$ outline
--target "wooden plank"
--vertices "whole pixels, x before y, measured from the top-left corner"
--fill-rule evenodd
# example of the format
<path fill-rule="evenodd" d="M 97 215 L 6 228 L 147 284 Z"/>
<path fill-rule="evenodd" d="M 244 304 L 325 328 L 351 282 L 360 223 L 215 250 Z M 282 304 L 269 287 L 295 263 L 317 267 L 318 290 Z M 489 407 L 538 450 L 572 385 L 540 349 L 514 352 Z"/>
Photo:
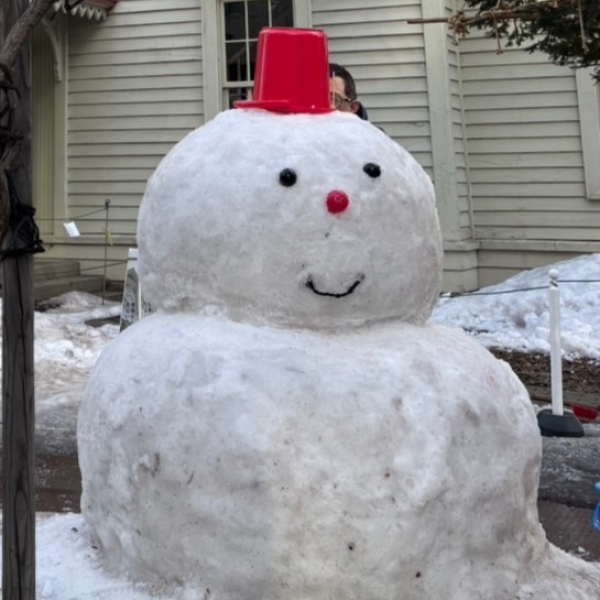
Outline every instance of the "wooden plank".
<path fill-rule="evenodd" d="M 101 104 L 88 104 L 78 105 L 70 107 L 69 116 L 73 119 L 94 118 L 111 116 L 116 118 L 137 116 L 142 117 L 163 117 L 167 114 L 180 115 L 197 116 L 203 114 L 203 102 L 201 98 L 195 101 L 177 102 L 148 102 L 141 104 L 112 104 L 109 106 Z"/>
<path fill-rule="evenodd" d="M 119 65 L 117 70 L 112 66 L 101 65 L 97 66 L 77 67 L 70 66 L 69 73 L 71 83 L 72 82 L 89 79 L 94 79 L 98 80 L 109 79 L 156 77 L 168 75 L 192 75 L 198 78 L 202 75 L 202 63 L 199 61 L 187 61 L 179 63 L 170 63 L 166 62 L 155 64 L 127 64 Z"/>
<path fill-rule="evenodd" d="M 528 79 L 522 79 L 511 81 L 509 86 L 505 80 L 492 81 L 494 80 L 478 81 L 464 81 L 462 86 L 465 99 L 467 103 L 470 98 L 474 96 L 509 96 L 524 94 L 536 94 L 570 92 L 576 93 L 576 85 L 574 76 L 564 76 L 562 77 L 539 77 Z"/>
<path fill-rule="evenodd" d="M 313 13 L 317 14 L 325 12 L 336 12 L 341 10 L 364 9 L 365 5 L 364 0 L 313 0 L 312 5 Z M 386 7 L 398 7 L 399 3 L 398 0 L 370 0 L 369 6 Z M 414 0 L 410 1 L 403 2 L 403 6 L 407 7 L 411 6 L 420 16 L 420 2 Z"/>
<path fill-rule="evenodd" d="M 104 156 L 74 155 L 69 159 L 69 169 L 74 171 L 77 170 L 101 168 L 106 169 L 120 169 L 124 170 L 133 169 L 154 169 L 165 154 L 157 153 L 148 155 L 132 154 L 126 157 L 120 156 L 116 156 L 108 154 Z"/>
<path fill-rule="evenodd" d="M 120 181 L 116 182 L 112 181 L 96 182 L 70 182 L 70 192 L 74 194 L 83 194 L 87 193 L 100 195 L 103 194 L 105 198 L 118 194 L 138 194 L 141 199 L 145 189 L 146 180 L 141 180 L 137 181 Z"/>
<path fill-rule="evenodd" d="M 582 184 L 584 180 L 583 173 L 583 168 L 581 167 L 562 167 L 544 168 L 540 167 L 536 168 L 527 167 L 517 168 L 496 168 L 492 169 L 480 168 L 475 168 L 471 170 L 471 183 L 475 185 L 480 183 L 489 185 L 498 184 L 509 184 L 520 183 L 529 184 L 542 183 L 554 185 L 558 183 L 571 183 Z"/>
<path fill-rule="evenodd" d="M 173 146 L 176 141 L 156 142 L 151 144 L 146 142 L 131 142 L 120 139 L 113 143 L 98 143 L 92 140 L 88 143 L 79 144 L 71 143 L 68 148 L 71 161 L 78 157 L 89 157 L 93 161 L 101 157 L 113 156 L 122 159 L 133 155 L 163 157 Z"/>
<path fill-rule="evenodd" d="M 153 172 L 153 168 L 126 168 L 116 169 L 104 167 L 100 162 L 96 169 L 79 169 L 69 168 L 69 175 L 72 184 L 76 182 L 87 182 L 91 183 L 95 182 L 102 183 L 133 182 L 146 181 Z"/>
<path fill-rule="evenodd" d="M 528 79 L 535 79 L 539 77 L 555 77 L 559 78 L 565 76 L 565 71 L 554 64 L 548 63 L 549 64 L 523 65 L 499 65 L 492 68 L 487 66 L 483 67 L 469 67 L 462 69 L 464 81 L 478 81 L 509 80 L 525 78 Z"/>
<path fill-rule="evenodd" d="M 469 125 L 504 124 L 518 124 L 547 123 L 558 122 L 562 123 L 569 122 L 579 122 L 578 112 L 576 107 L 541 107 L 537 108 L 532 106 L 531 108 L 508 109 L 484 110 L 477 110 L 469 109 L 467 113 L 467 121 Z"/>
<path fill-rule="evenodd" d="M 550 150 L 556 142 L 549 142 L 548 138 L 556 139 L 566 137 L 579 137 L 579 124 L 577 121 L 561 122 L 555 122 L 522 124 L 510 123 L 504 123 L 482 124 L 477 125 L 467 124 L 467 139 L 472 140 L 480 139 L 487 140 L 491 140 L 501 138 L 509 138 L 512 140 L 523 138 L 544 138 Z M 515 141 L 515 151 L 519 142 Z"/>
<path fill-rule="evenodd" d="M 145 89 L 114 91 L 100 92 L 91 93 L 87 92 L 73 92 L 69 93 L 69 106 L 96 105 L 101 104 L 108 105 L 132 103 L 137 104 L 142 104 L 147 97 L 149 92 L 152 92 L 152 101 L 159 102 L 197 101 L 203 99 L 198 88 L 182 89 L 172 90 L 164 88 L 154 88 L 149 87 Z"/>
<path fill-rule="evenodd" d="M 354 74 L 355 66 L 365 66 L 393 64 L 397 65 L 404 64 L 420 64 L 424 63 L 424 55 L 421 49 L 401 49 L 390 49 L 383 52 L 380 50 L 375 50 L 347 51 L 342 54 L 332 49 L 331 54 L 331 62 L 339 62 L 348 68 Z M 340 58 L 334 58 L 339 56 Z"/>
<path fill-rule="evenodd" d="M 95 41 L 94 39 L 79 43 L 74 42 L 69 44 L 69 55 L 74 59 L 79 56 L 103 54 L 126 54 L 130 52 L 140 52 L 181 49 L 200 48 L 200 31 L 196 34 L 190 35 L 180 35 L 168 37 L 161 37 L 163 36 L 115 40 L 110 42 L 106 41 Z"/>
<path fill-rule="evenodd" d="M 597 229 L 600 224 L 600 215 L 592 213 L 571 213 L 564 211 L 551 212 L 527 211 L 521 211 L 517 213 L 506 211 L 488 211 L 484 212 L 475 212 L 475 219 L 477 226 L 482 228 L 489 227 L 534 228 L 564 227 L 566 230 L 576 228 L 592 228 Z"/>
<path fill-rule="evenodd" d="M 375 122 L 380 123 L 390 122 L 395 121 L 400 122 L 429 123 L 428 111 L 425 107 L 421 108 L 375 107 L 368 107 L 370 119 Z"/>
<path fill-rule="evenodd" d="M 570 199 L 571 198 L 584 197 L 585 188 L 582 182 L 577 184 L 571 183 L 558 182 L 550 185 L 546 182 L 542 183 L 526 183 L 508 183 L 498 184 L 476 183 L 472 186 L 473 197 L 517 197 L 536 196 L 542 198 L 550 198 L 552 197 Z"/>
<path fill-rule="evenodd" d="M 578 227 L 574 228 L 554 227 L 519 227 L 517 231 L 514 227 L 480 227 L 476 224 L 474 234 L 477 239 L 504 240 L 516 241 L 523 240 L 553 240 L 554 243 L 561 241 L 595 241 L 597 238 L 597 233 L 598 225 L 590 228 L 585 228 Z"/>
<path fill-rule="evenodd" d="M 479 266 L 487 268 L 509 268 L 518 271 L 535 268 L 568 259 L 573 258 L 573 252 L 565 252 L 555 251 L 551 252 L 533 251 L 528 252 L 524 250 L 517 252 L 495 251 L 485 250 L 478 253 L 479 258 L 478 262 Z"/>
<path fill-rule="evenodd" d="M 69 120 L 69 126 L 70 132 L 118 131 L 122 132 L 124 138 L 128 135 L 127 132 L 133 130 L 169 130 L 176 129 L 178 130 L 193 129 L 197 119 L 196 115 L 171 115 L 167 114 L 158 120 L 155 116 L 127 117 L 74 118 Z"/>
<path fill-rule="evenodd" d="M 547 153 L 523 153 L 519 152 L 511 153 L 489 153 L 481 155 L 475 154 L 470 158 L 470 164 L 472 169 L 492 169 L 496 168 L 500 169 L 545 168 L 557 168 L 572 167 L 583 168 L 581 152 L 557 152 Z M 521 147 L 519 143 L 519 151 Z"/>
<path fill-rule="evenodd" d="M 71 56 L 69 60 L 69 65 L 76 67 L 101 66 L 112 66 L 170 62 L 201 61 L 202 59 L 200 46 L 193 47 L 154 49 L 153 48 L 123 53 L 116 53 L 84 54 Z"/>
<path fill-rule="evenodd" d="M 427 101 L 427 95 L 424 93 L 402 93 L 390 92 L 386 94 L 372 93 L 371 87 L 366 83 L 357 87 L 360 98 L 368 109 L 373 107 L 377 107 L 418 108 L 423 108 L 428 106 Z"/>
<path fill-rule="evenodd" d="M 505 211 L 510 212 L 533 211 L 546 212 L 544 211 L 575 213 L 581 212 L 590 213 L 595 213 L 597 209 L 584 197 L 577 198 L 551 197 L 520 197 L 493 196 L 489 197 L 480 197 L 474 198 L 474 208 L 476 213 L 490 211 Z"/>
<path fill-rule="evenodd" d="M 327 24 L 326 26 L 315 18 L 314 23 L 315 28 L 324 28 L 330 40 L 341 38 L 356 39 L 356 37 L 377 37 L 380 35 L 388 36 L 393 35 L 401 36 L 406 35 L 411 36 L 415 35 L 415 30 L 413 26 L 397 21 L 391 21 L 379 23 L 377 27 L 366 27 L 359 28 L 356 24 L 352 23 L 348 24 L 344 23 Z"/>
<path fill-rule="evenodd" d="M 550 65 L 554 66 L 549 58 L 544 53 L 532 54 L 522 50 L 510 52 L 505 52 L 499 55 L 496 53 L 495 40 L 490 40 L 491 45 L 482 48 L 477 52 L 467 52 L 461 53 L 461 64 L 464 68 L 485 67 L 495 68 L 499 66 L 528 65 L 535 69 L 540 65 Z M 568 68 L 563 68 L 559 70 L 566 72 Z"/>
<path fill-rule="evenodd" d="M 560 138 L 560 145 L 550 145 L 546 139 L 540 137 L 524 138 L 520 138 L 518 142 L 518 151 L 519 155 L 543 153 L 547 157 L 556 152 L 561 153 L 581 153 L 581 141 L 579 136 L 563 137 Z M 505 139 L 469 139 L 469 148 L 473 156 L 473 159 L 483 157 L 488 154 L 497 155 L 515 152 L 517 145 L 512 137 Z"/>
<path fill-rule="evenodd" d="M 407 34 L 401 37 L 394 35 L 383 35 L 375 37 L 338 38 L 329 40 L 330 55 L 342 52 L 357 52 L 377 50 L 383 51 L 397 49 L 402 49 L 408 51 L 422 50 L 423 46 L 423 36 L 419 32 L 411 35 Z"/>
<path fill-rule="evenodd" d="M 175 90 L 183 88 L 195 89 L 196 88 L 201 88 L 202 79 L 196 75 L 155 75 L 157 76 L 136 77 L 126 78 L 124 77 L 104 79 L 73 79 L 70 83 L 69 90 L 71 94 L 102 91 L 103 92 L 143 90 L 166 88 Z"/>
<path fill-rule="evenodd" d="M 145 143 L 149 144 L 170 142 L 174 144 L 182 139 L 193 127 L 188 129 L 174 130 L 139 131 L 135 130 L 128 133 L 126 139 L 120 131 L 79 132 L 70 132 L 68 136 L 69 146 L 71 143 L 80 144 L 82 143 L 87 144 L 117 144 L 121 142 L 133 143 Z"/>
<path fill-rule="evenodd" d="M 466 105 L 469 110 L 517 109 L 528 109 L 532 107 L 546 108 L 547 107 L 577 107 L 577 93 L 574 91 L 557 92 L 550 94 L 546 93 L 524 94 L 510 94 L 490 96 L 488 95 L 478 95 L 470 96 Z"/>
<path fill-rule="evenodd" d="M 393 7 L 377 6 L 374 2 L 370 2 L 368 8 L 363 7 L 351 10 L 345 10 L 337 7 L 335 11 L 317 12 L 313 11 L 313 19 L 314 23 L 318 23 L 320 27 L 326 27 L 327 25 L 343 23 L 348 24 L 372 25 L 377 26 L 378 24 L 392 21 L 401 22 L 410 19 L 419 18 L 421 13 L 420 7 L 416 5 L 397 5 Z"/>

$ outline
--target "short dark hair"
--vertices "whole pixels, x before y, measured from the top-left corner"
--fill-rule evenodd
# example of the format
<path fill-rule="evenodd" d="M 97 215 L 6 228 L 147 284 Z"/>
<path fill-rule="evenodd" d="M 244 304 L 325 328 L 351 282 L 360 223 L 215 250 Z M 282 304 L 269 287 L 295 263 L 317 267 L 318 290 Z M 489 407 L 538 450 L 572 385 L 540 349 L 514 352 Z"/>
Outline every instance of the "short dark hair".
<path fill-rule="evenodd" d="M 348 70 L 339 64 L 333 63 L 329 63 L 329 71 L 330 77 L 340 77 L 344 82 L 345 94 L 347 98 L 353 101 L 357 98 L 356 84 L 352 76 Z"/>

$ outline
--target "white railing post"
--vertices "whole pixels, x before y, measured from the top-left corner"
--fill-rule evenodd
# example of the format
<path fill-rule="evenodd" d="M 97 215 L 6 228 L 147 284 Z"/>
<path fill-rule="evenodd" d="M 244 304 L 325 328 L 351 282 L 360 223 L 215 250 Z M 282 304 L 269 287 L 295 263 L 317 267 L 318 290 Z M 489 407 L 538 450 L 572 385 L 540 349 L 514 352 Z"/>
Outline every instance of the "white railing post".
<path fill-rule="evenodd" d="M 558 283 L 559 272 L 555 269 L 549 270 L 549 306 L 550 328 L 550 347 L 551 369 L 551 383 L 552 413 L 556 415 L 564 415 L 564 409 L 562 375 L 561 339 L 560 320 L 560 293 Z"/>

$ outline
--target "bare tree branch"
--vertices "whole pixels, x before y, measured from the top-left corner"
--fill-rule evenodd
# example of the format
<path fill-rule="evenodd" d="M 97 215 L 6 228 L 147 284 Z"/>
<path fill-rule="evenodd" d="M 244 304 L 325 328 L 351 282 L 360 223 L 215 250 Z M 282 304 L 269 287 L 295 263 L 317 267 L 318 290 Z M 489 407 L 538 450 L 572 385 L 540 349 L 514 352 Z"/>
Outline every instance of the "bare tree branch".
<path fill-rule="evenodd" d="M 28 7 L 13 26 L 7 36 L 4 40 L 0 49 L 0 62 L 6 69 L 0 69 L 0 84 L 3 84 L 6 79 L 6 71 L 11 71 L 20 52 L 31 31 L 43 17 L 53 4 L 54 0 L 31 0 Z"/>

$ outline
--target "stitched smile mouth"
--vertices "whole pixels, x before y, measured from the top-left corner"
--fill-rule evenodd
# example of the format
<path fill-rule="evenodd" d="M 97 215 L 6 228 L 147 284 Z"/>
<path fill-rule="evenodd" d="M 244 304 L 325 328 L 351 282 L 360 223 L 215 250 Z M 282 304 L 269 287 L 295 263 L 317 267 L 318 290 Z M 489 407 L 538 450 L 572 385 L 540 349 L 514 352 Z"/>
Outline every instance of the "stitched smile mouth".
<path fill-rule="evenodd" d="M 361 284 L 365 277 L 362 273 L 358 277 L 346 291 L 341 293 L 335 293 L 322 291 L 316 288 L 316 287 L 310 275 L 305 285 L 316 295 L 337 298 L 342 298 L 351 294 L 355 291 L 357 287 Z"/>

